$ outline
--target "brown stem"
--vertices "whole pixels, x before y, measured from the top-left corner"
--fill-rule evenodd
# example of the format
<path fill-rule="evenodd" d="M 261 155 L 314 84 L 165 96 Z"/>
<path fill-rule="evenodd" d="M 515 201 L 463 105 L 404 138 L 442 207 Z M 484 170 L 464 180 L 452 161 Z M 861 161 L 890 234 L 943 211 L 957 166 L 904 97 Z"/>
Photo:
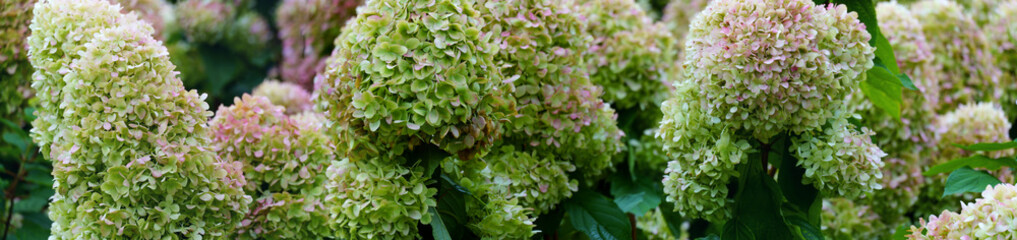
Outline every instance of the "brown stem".
<path fill-rule="evenodd" d="M 637 224 L 636 219 L 634 214 L 630 213 L 628 213 L 628 215 L 631 225 L 631 236 L 633 240 L 635 240 L 637 235 Z"/>
<path fill-rule="evenodd" d="M 764 170 L 769 170 L 768 157 L 770 149 L 770 144 L 762 144 L 761 148 L 761 154 L 762 166 Z"/>

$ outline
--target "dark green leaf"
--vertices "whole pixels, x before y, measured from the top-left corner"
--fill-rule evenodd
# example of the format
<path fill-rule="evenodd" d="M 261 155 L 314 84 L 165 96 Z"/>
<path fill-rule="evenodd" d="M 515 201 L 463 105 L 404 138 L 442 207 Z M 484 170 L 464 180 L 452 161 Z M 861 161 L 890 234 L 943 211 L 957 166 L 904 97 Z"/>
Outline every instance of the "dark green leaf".
<path fill-rule="evenodd" d="M 28 213 L 41 211 L 42 209 L 48 202 L 48 198 L 54 194 L 54 190 L 47 188 L 38 188 L 33 190 L 28 197 L 15 202 L 14 207 L 14 211 L 19 212 L 28 212 Z"/>
<path fill-rule="evenodd" d="M 32 213 L 24 214 L 24 219 L 22 222 L 22 227 L 14 233 L 17 239 L 46 239 L 50 234 L 50 227 L 52 222 L 43 212 Z"/>
<path fill-rule="evenodd" d="M 781 211 L 781 207 L 783 200 L 782 192 L 777 183 L 762 169 L 760 154 L 756 153 L 750 155 L 750 161 L 741 165 L 738 192 L 735 197 L 734 219 L 738 219 L 748 227 L 757 239 L 792 239 L 793 235 L 789 227 L 784 221 Z"/>
<path fill-rule="evenodd" d="M 821 205 L 821 197 L 818 190 L 811 184 L 803 184 L 802 180 L 806 170 L 797 166 L 798 159 L 791 154 L 788 149 L 790 142 L 791 136 L 785 136 L 773 144 L 771 151 L 771 158 L 776 157 L 781 159 L 782 163 L 779 169 L 778 183 L 784 196 L 794 209 L 804 214 L 809 223 L 813 225 L 819 225 L 820 215 L 818 211 L 814 213 L 810 210 Z"/>
<path fill-rule="evenodd" d="M 35 114 L 36 108 L 34 107 L 26 107 L 24 110 L 24 112 L 25 120 L 29 122 L 33 121 L 36 119 L 36 115 Z"/>
<path fill-rule="evenodd" d="M 27 174 L 25 178 L 28 182 L 30 182 L 44 186 L 50 187 L 53 183 L 53 177 L 48 169 L 28 169 Z"/>
<path fill-rule="evenodd" d="M 711 234 L 704 237 L 697 238 L 696 240 L 720 240 L 721 238 L 721 237 L 715 234 Z"/>
<path fill-rule="evenodd" d="M 809 240 L 823 240 L 824 237 L 820 229 L 811 223 L 807 220 L 800 214 L 794 214 L 786 217 L 785 220 L 798 233 L 802 239 Z"/>
<path fill-rule="evenodd" d="M 674 211 L 674 204 L 672 203 L 663 202 L 658 209 L 661 213 L 671 233 L 679 233 L 683 231 L 681 226 L 685 221 L 678 213 Z M 662 195 L 662 200 L 667 197 Z"/>
<path fill-rule="evenodd" d="M 901 81 L 904 87 L 905 88 L 910 90 L 919 91 L 919 90 L 910 77 L 905 74 L 898 74 L 897 76 Z"/>
<path fill-rule="evenodd" d="M 611 185 L 610 192 L 614 197 L 614 201 L 622 211 L 633 214 L 637 216 L 641 216 L 650 210 L 657 207 L 661 202 L 661 198 L 663 195 L 663 187 L 660 181 L 652 179 L 648 177 L 629 176 L 624 173 L 617 173 L 611 177 Z"/>
<path fill-rule="evenodd" d="M 441 216 L 434 207 L 430 207 L 428 211 L 434 218 L 431 223 L 432 229 L 432 234 L 434 238 L 438 240 L 450 240 L 452 239 L 449 233 L 448 228 L 447 230 Z"/>
<path fill-rule="evenodd" d="M 753 233 L 746 225 L 742 223 L 737 219 L 731 219 L 725 224 L 723 232 L 721 239 L 726 240 L 752 240 L 756 239 Z"/>
<path fill-rule="evenodd" d="M 868 99 L 877 107 L 887 112 L 895 119 L 899 119 L 901 115 L 902 91 L 903 85 L 894 75 L 884 68 L 875 67 L 866 72 L 867 76 L 865 80 L 861 82 L 859 86 Z"/>
<path fill-rule="evenodd" d="M 1011 149 L 1017 148 L 1017 141 L 1009 141 L 1011 142 L 987 143 L 978 143 L 966 146 L 960 145 L 955 143 L 954 146 L 970 151 L 995 151 Z"/>
<path fill-rule="evenodd" d="M 463 239 L 469 230 L 465 227 L 467 223 L 468 219 L 466 212 L 465 204 L 467 191 L 453 181 L 445 174 L 441 174 L 442 181 L 439 181 L 439 187 L 436 210 L 439 214 L 434 217 L 440 217 L 443 224 L 452 239 Z"/>
<path fill-rule="evenodd" d="M 626 214 L 606 197 L 590 189 L 583 189 L 573 195 L 573 197 L 567 200 L 563 205 L 569 216 L 569 222 L 578 230 L 584 233 L 592 240 L 605 240 L 628 239 L 632 239 L 631 224 Z"/>
<path fill-rule="evenodd" d="M 534 222 L 535 226 L 535 230 L 539 230 L 541 235 L 546 235 L 551 236 L 555 235 L 558 231 L 559 227 L 561 226 L 563 217 L 565 212 L 561 206 L 556 206 L 554 209 L 539 216 L 537 218 Z"/>
<path fill-rule="evenodd" d="M 981 192 L 985 190 L 987 186 L 995 185 L 1001 183 L 997 178 L 986 172 L 974 170 L 968 167 L 963 167 L 952 172 L 947 179 L 943 197 L 954 194 L 969 192 Z"/>
<path fill-rule="evenodd" d="M 923 175 L 928 176 L 932 176 L 953 171 L 963 167 L 967 167 L 991 170 L 997 170 L 1003 167 L 1017 168 L 1017 160 L 1012 157 L 998 158 L 992 158 L 982 155 L 974 155 L 976 156 L 965 157 L 952 160 L 948 162 L 937 165 L 924 172 Z"/>
<path fill-rule="evenodd" d="M 9 120 L 8 119 L 0 118 L 0 123 L 1 123 L 11 129 L 20 129 L 20 126 Z"/>
<path fill-rule="evenodd" d="M 15 146 L 22 152 L 26 152 L 28 147 L 29 141 L 30 140 L 26 139 L 12 131 L 9 131 L 2 134 L 3 141 Z"/>

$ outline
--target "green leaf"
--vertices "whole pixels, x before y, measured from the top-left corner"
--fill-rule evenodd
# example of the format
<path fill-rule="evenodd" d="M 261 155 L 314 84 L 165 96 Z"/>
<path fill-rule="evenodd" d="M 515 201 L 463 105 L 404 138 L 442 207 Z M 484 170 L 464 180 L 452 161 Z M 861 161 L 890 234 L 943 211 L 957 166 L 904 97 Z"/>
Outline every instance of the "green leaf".
<path fill-rule="evenodd" d="M 954 194 L 969 192 L 981 192 L 985 190 L 987 186 L 997 185 L 1001 183 L 997 178 L 986 172 L 974 170 L 968 167 L 963 167 L 952 172 L 947 179 L 943 197 Z"/>
<path fill-rule="evenodd" d="M 902 83 L 891 73 L 886 68 L 875 67 L 866 72 L 867 76 L 865 80 L 861 82 L 859 86 L 862 91 L 873 104 L 880 109 L 884 110 L 896 119 L 899 119 L 901 115 L 902 93 Z"/>
<path fill-rule="evenodd" d="M 24 214 L 23 215 L 22 227 L 18 229 L 14 234 L 17 239 L 45 239 L 50 236 L 50 227 L 52 222 L 45 213 L 39 212 Z"/>
<path fill-rule="evenodd" d="M 978 143 L 966 146 L 957 144 L 954 144 L 954 146 L 970 151 L 995 151 L 1011 149 L 1017 148 L 1017 141 L 1009 141 L 1011 142 L 988 143 Z"/>
<path fill-rule="evenodd" d="M 793 235 L 789 227 L 784 221 L 781 211 L 781 207 L 783 200 L 782 192 L 777 183 L 763 170 L 759 153 L 750 154 L 750 161 L 741 165 L 738 192 L 735 197 L 734 219 L 739 219 L 750 229 L 757 239 L 792 239 Z"/>
<path fill-rule="evenodd" d="M 974 155 L 976 156 L 965 157 L 952 160 L 948 162 L 936 165 L 922 174 L 926 176 L 932 176 L 956 170 L 963 167 L 977 168 L 991 170 L 997 170 L 1003 167 L 1017 168 L 1017 160 L 1012 157 L 998 158 L 992 158 L 982 155 Z"/>
<path fill-rule="evenodd" d="M 813 225 L 820 225 L 820 211 L 809 211 L 813 209 L 821 208 L 821 197 L 818 190 L 811 184 L 803 184 L 802 180 L 805 173 L 805 169 L 797 166 L 798 159 L 793 156 L 789 151 L 791 135 L 782 135 L 771 147 L 771 158 L 781 159 L 778 174 L 778 183 L 784 196 L 794 209 L 804 214 L 809 223 Z M 777 162 L 772 159 L 769 162 Z"/>
<path fill-rule="evenodd" d="M 830 1 L 822 1 L 827 2 L 845 5 L 849 11 L 858 13 L 858 20 L 864 24 L 866 29 L 871 34 L 870 45 L 876 47 L 875 52 L 876 58 L 887 64 L 886 68 L 895 75 L 900 74 L 900 70 L 896 63 L 896 59 L 894 55 L 893 50 L 887 39 L 882 34 L 879 27 L 876 15 L 875 5 L 873 1 L 843 0 L 834 0 Z"/>
<path fill-rule="evenodd" d="M 553 236 L 557 233 L 559 228 L 562 224 L 562 220 L 565 212 L 563 207 L 559 205 L 550 211 L 538 216 L 536 220 L 534 221 L 535 227 L 534 229 L 540 231 L 539 235 L 549 236 Z"/>
<path fill-rule="evenodd" d="M 569 216 L 569 222 L 578 230 L 584 233 L 592 240 L 607 240 L 628 239 L 632 239 L 631 223 L 625 213 L 606 197 L 589 189 L 582 189 L 564 203 L 564 207 Z"/>
<path fill-rule="evenodd" d="M 38 184 L 44 186 L 51 187 L 54 181 L 53 177 L 48 169 L 42 168 L 44 169 L 36 168 L 32 168 L 27 170 L 27 174 L 25 180 L 32 183 Z"/>
<path fill-rule="evenodd" d="M 22 153 L 27 152 L 27 150 L 29 142 L 14 132 L 8 131 L 10 132 L 4 132 L 2 135 L 4 142 L 8 143 L 17 147 Z"/>
<path fill-rule="evenodd" d="M 752 240 L 756 239 L 752 231 L 744 224 L 737 219 L 731 219 L 725 224 L 723 232 L 721 239 L 726 240 Z"/>
<path fill-rule="evenodd" d="M 715 234 L 711 234 L 706 236 L 695 239 L 698 240 L 720 240 L 721 238 L 721 237 Z"/>
<path fill-rule="evenodd" d="M 468 216 L 466 212 L 465 204 L 467 191 L 453 181 L 445 174 L 441 174 L 442 181 L 439 181 L 439 189 L 437 199 L 437 206 L 436 210 L 438 214 L 434 216 L 441 221 L 443 225 L 452 239 L 463 239 L 465 234 L 469 234 L 469 230 L 465 227 L 468 220 Z"/>
<path fill-rule="evenodd" d="M 428 211 L 431 215 L 435 217 L 431 223 L 432 229 L 432 234 L 434 239 L 441 240 L 450 240 L 452 239 L 449 233 L 448 228 L 447 230 L 441 216 L 434 207 L 430 207 Z"/>
<path fill-rule="evenodd" d="M 793 214 L 786 217 L 785 220 L 799 235 L 801 239 L 810 240 L 823 240 L 824 238 L 821 230 L 803 217 L 802 214 Z"/>
<path fill-rule="evenodd" d="M 661 198 L 663 195 L 663 187 L 660 181 L 645 177 L 630 176 L 626 173 L 615 173 L 611 178 L 611 186 L 610 190 L 615 202 L 621 210 L 627 213 L 631 213 L 637 216 L 641 216 L 650 210 L 657 207 L 661 202 Z"/>
<path fill-rule="evenodd" d="M 681 233 L 682 229 L 681 225 L 685 222 L 681 216 L 676 212 L 674 210 L 674 204 L 664 202 L 666 203 L 661 204 L 658 211 L 660 211 L 671 233 Z M 662 200 L 667 197 L 662 195 Z"/>
<path fill-rule="evenodd" d="M 905 74 L 898 74 L 897 76 L 901 81 L 902 85 L 903 83 L 904 88 L 915 91 L 919 91 L 919 90 L 910 77 Z"/>
<path fill-rule="evenodd" d="M 18 212 L 25 213 L 40 212 L 44 206 L 48 203 L 48 199 L 54 194 L 54 190 L 49 188 L 38 188 L 33 190 L 28 197 L 15 202 L 13 211 Z"/>

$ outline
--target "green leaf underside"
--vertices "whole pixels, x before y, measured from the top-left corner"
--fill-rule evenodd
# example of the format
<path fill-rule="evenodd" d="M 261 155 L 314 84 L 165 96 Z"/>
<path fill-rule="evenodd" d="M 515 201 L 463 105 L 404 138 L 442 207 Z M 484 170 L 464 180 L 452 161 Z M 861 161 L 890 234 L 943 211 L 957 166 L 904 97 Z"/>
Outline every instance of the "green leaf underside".
<path fill-rule="evenodd" d="M 576 229 L 584 233 L 592 240 L 605 240 L 628 239 L 632 239 L 631 224 L 627 216 L 616 204 L 600 194 L 588 189 L 583 189 L 576 193 L 563 205 L 569 216 L 569 221 Z"/>

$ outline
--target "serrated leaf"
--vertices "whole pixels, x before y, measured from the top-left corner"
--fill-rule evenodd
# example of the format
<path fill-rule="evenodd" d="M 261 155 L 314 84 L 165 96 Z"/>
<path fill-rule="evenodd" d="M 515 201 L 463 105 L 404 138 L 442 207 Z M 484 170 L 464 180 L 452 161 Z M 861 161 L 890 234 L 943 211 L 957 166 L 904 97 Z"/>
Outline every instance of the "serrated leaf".
<path fill-rule="evenodd" d="M 578 230 L 584 233 L 592 240 L 607 240 L 628 239 L 632 239 L 631 224 L 625 213 L 606 197 L 589 189 L 583 189 L 576 193 L 563 204 L 566 212 L 569 216 L 570 223 Z"/>
<path fill-rule="evenodd" d="M 1017 159 L 1012 157 L 996 158 L 992 158 L 982 155 L 974 155 L 976 156 L 965 157 L 952 160 L 948 162 L 936 165 L 922 174 L 926 176 L 931 176 L 954 171 L 960 168 L 965 167 L 984 169 L 991 170 L 997 170 L 1003 167 L 1017 168 Z"/>
<path fill-rule="evenodd" d="M 958 147 L 965 150 L 972 151 L 997 151 L 1017 148 L 1017 141 L 1009 141 L 1011 142 L 988 143 L 978 143 L 970 145 L 964 146 L 965 145 L 954 144 L 954 146 Z"/>
<path fill-rule="evenodd" d="M 610 190 L 615 202 L 621 210 L 627 213 L 631 213 L 637 216 L 641 216 L 650 210 L 657 207 L 661 202 L 661 198 L 663 195 L 663 187 L 660 181 L 653 180 L 648 177 L 633 177 L 623 173 L 619 173 L 611 176 L 611 186 Z"/>
<path fill-rule="evenodd" d="M 866 72 L 867 78 L 858 85 L 865 95 L 875 106 L 891 115 L 895 119 L 899 119 L 901 115 L 902 93 L 902 84 L 898 79 L 885 68 L 875 67 Z"/>
<path fill-rule="evenodd" d="M 986 172 L 974 170 L 969 167 L 963 167 L 952 172 L 947 179 L 943 197 L 954 194 L 969 192 L 981 192 L 985 190 L 987 186 L 997 185 L 1001 183 L 997 178 Z"/>

